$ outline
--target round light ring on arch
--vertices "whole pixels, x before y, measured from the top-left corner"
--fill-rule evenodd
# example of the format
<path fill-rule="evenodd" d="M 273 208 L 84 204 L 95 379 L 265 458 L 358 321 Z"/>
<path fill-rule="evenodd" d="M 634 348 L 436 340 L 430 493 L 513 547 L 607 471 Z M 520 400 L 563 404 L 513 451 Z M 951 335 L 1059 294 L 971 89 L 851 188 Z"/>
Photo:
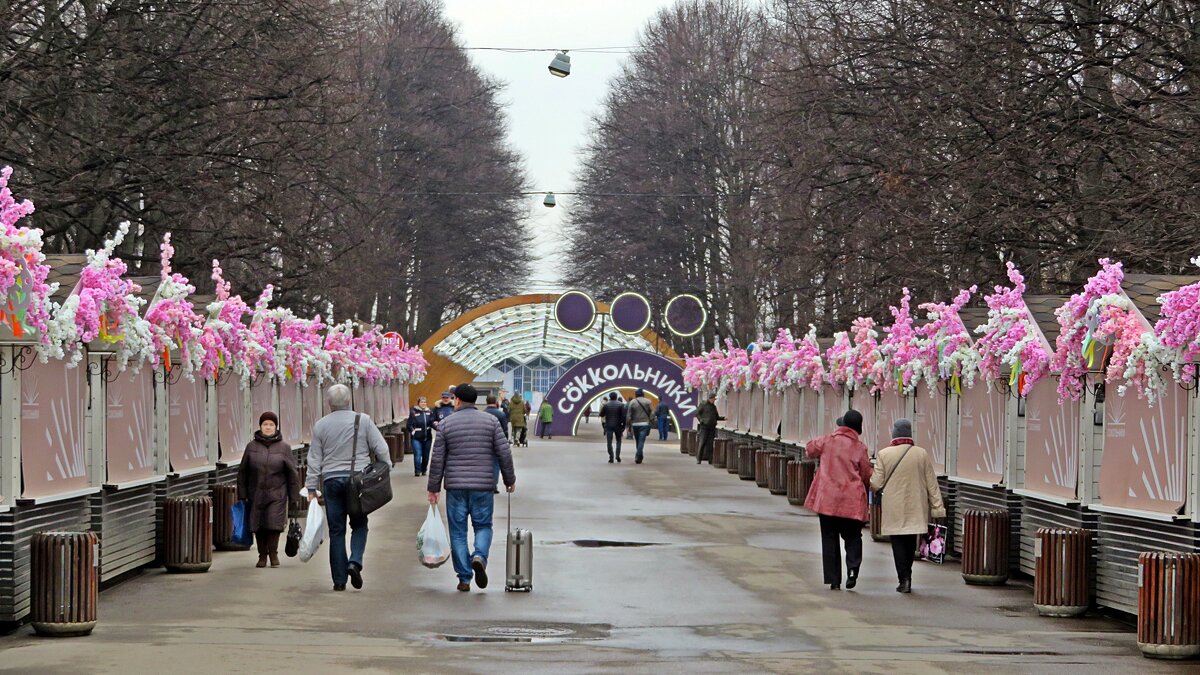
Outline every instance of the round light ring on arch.
<path fill-rule="evenodd" d="M 554 317 L 560 328 L 567 332 L 581 333 L 590 329 L 595 322 L 596 312 L 596 304 L 590 296 L 580 291 L 573 290 L 564 293 L 557 298 L 554 307 Z"/>
<path fill-rule="evenodd" d="M 624 292 L 619 295 L 611 302 L 609 312 L 611 321 L 614 328 L 623 334 L 632 335 L 640 334 L 649 326 L 652 314 L 649 301 L 643 296 L 634 292 Z"/>
<path fill-rule="evenodd" d="M 701 332 L 707 321 L 707 314 L 702 302 L 697 296 L 690 294 L 683 294 L 673 297 L 667 304 L 664 314 L 665 323 L 670 331 L 678 337 L 691 337 Z"/>

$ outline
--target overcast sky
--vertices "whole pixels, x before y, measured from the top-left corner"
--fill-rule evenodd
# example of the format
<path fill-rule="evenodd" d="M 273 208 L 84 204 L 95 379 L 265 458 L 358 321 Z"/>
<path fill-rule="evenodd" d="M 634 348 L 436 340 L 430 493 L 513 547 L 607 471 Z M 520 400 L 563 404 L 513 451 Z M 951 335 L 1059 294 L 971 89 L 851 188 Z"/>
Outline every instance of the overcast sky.
<path fill-rule="evenodd" d="M 501 80 L 506 85 L 500 98 L 506 109 L 510 143 L 524 159 L 531 190 L 572 191 L 579 151 L 588 139 L 591 118 L 598 113 L 610 80 L 617 75 L 628 54 L 572 54 L 572 71 L 568 78 L 552 77 L 546 68 L 555 54 L 542 52 L 518 54 L 471 50 L 470 57 L 486 73 Z M 633 46 L 646 22 L 661 8 L 673 4 L 673 0 L 566 0 L 559 2 L 530 2 L 526 0 L 444 0 L 448 17 L 458 26 L 460 38 L 468 47 L 500 47 L 560 49 Z M 528 197 L 533 248 L 540 258 L 523 287 L 526 292 L 559 290 L 563 218 L 571 207 L 571 196 L 560 197 L 556 209 L 544 208 L 541 197 Z"/>

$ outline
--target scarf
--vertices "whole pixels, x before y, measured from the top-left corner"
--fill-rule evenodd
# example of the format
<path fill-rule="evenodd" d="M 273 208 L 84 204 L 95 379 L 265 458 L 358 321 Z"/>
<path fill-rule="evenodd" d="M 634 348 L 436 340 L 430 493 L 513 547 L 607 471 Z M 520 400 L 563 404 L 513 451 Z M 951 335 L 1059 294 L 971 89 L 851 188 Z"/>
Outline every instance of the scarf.
<path fill-rule="evenodd" d="M 270 447 L 272 444 L 282 441 L 282 436 L 278 429 L 275 434 L 269 436 L 265 436 L 260 429 L 254 432 L 254 439 L 266 447 Z"/>
<path fill-rule="evenodd" d="M 891 446 L 906 445 L 915 445 L 913 439 L 908 437 L 900 437 L 892 439 Z"/>

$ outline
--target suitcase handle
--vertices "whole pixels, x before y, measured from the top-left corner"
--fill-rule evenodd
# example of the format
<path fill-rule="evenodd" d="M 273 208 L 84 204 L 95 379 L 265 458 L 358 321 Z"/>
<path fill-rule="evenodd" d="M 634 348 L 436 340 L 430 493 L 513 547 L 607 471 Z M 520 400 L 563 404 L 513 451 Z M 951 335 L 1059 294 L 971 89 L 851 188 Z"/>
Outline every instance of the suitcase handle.
<path fill-rule="evenodd" d="M 511 525 L 511 492 L 507 494 L 507 529 L 510 534 L 512 530 Z"/>

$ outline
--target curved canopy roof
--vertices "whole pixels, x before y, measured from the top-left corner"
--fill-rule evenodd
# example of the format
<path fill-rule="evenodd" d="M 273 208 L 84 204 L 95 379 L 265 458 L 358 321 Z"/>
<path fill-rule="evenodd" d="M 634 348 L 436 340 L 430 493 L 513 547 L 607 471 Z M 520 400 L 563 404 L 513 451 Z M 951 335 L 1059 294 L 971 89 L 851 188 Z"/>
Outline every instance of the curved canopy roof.
<path fill-rule="evenodd" d="M 642 335 L 627 335 L 615 330 L 609 321 L 598 321 L 589 329 L 581 333 L 571 333 L 560 328 L 554 317 L 554 303 L 550 301 L 520 304 L 499 308 L 472 319 L 444 337 L 433 349 L 434 353 L 450 360 L 473 373 L 481 373 L 507 358 L 526 358 L 542 354 L 557 359 L 581 359 L 601 351 L 601 332 L 603 324 L 603 345 L 605 349 L 636 349 L 654 351 L 654 344 Z"/>

